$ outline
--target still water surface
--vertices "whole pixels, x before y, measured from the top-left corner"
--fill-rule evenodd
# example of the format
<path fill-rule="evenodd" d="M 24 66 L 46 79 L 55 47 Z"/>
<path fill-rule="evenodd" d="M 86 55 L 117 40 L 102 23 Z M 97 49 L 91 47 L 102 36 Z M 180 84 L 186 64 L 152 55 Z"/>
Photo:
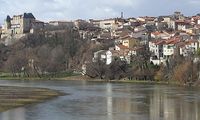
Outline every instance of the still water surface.
<path fill-rule="evenodd" d="M 173 86 L 157 85 L 130 84 L 123 84 L 117 83 L 113 84 L 109 83 L 92 83 L 81 81 L 11 81 L 1 80 L 0 85 L 10 86 L 13 85 L 17 86 L 34 87 L 40 87 L 54 89 L 62 91 L 70 94 L 71 95 L 62 96 L 58 98 L 42 103 L 35 105 L 31 105 L 7 111 L 7 112 L 0 113 L 0 120 L 200 120 L 200 89 L 194 88 L 186 88 Z"/>

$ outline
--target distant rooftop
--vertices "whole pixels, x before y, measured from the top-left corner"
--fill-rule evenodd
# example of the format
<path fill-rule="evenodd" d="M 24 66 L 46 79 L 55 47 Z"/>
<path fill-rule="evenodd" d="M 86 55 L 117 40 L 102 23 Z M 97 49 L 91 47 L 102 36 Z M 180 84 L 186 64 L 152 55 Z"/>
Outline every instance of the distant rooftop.
<path fill-rule="evenodd" d="M 25 13 L 22 15 L 15 15 L 12 17 L 21 16 L 25 18 L 30 18 L 35 19 L 34 15 L 31 13 Z"/>
<path fill-rule="evenodd" d="M 31 13 L 24 13 L 24 18 L 31 18 L 35 19 L 34 15 Z"/>

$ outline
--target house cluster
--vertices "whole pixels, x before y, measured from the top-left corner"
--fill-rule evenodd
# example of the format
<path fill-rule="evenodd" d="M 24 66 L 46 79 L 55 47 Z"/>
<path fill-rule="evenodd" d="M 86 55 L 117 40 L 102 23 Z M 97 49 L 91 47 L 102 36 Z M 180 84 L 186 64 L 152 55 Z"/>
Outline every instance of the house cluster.
<path fill-rule="evenodd" d="M 94 44 L 99 44 L 110 45 L 110 48 L 107 50 L 101 50 L 94 53 L 94 57 L 93 60 L 94 62 L 98 60 L 99 59 L 105 61 L 105 62 L 108 66 L 114 59 L 119 58 L 122 60 L 126 61 L 127 63 L 131 63 L 131 58 L 133 55 L 137 55 L 144 51 L 144 46 L 143 46 L 147 37 L 146 30 L 144 26 L 139 26 L 143 24 L 137 21 L 138 20 L 133 21 L 133 18 L 129 19 L 129 20 L 121 18 L 117 18 L 113 19 L 109 19 L 96 21 L 93 24 L 94 20 L 93 19 L 91 23 L 100 28 L 101 30 L 95 34 L 93 36 L 91 40 Z M 130 25 L 134 23 L 136 24 L 132 25 Z"/>
<path fill-rule="evenodd" d="M 171 57 L 174 55 L 181 55 L 185 57 L 192 57 L 190 56 L 195 54 L 195 53 L 199 48 L 200 42 L 198 40 L 194 39 L 193 39 L 188 36 L 189 38 L 184 40 L 183 37 L 182 38 L 180 34 L 179 36 L 175 36 L 171 38 L 165 40 L 163 39 L 153 40 L 149 42 L 149 50 L 152 54 L 152 55 L 150 59 L 151 62 L 156 65 L 160 65 L 161 63 L 166 64 L 166 61 Z"/>
<path fill-rule="evenodd" d="M 115 43 L 114 47 L 110 47 L 109 50 L 101 50 L 94 53 L 93 62 L 95 62 L 99 60 L 99 59 L 103 61 L 106 61 L 104 62 L 108 65 L 111 64 L 114 59 L 119 58 L 122 60 L 128 62 L 126 63 L 131 63 L 131 58 L 133 55 L 137 55 L 144 50 L 144 47 L 142 46 L 137 46 L 138 42 L 138 40 L 134 38 L 128 36 L 123 38 L 122 39 L 121 37 L 120 42 L 117 40 L 114 41 Z"/>
<path fill-rule="evenodd" d="M 189 56 L 195 53 L 199 49 L 200 43 L 200 15 L 193 16 L 189 17 L 184 16 L 181 12 L 174 12 L 174 14 L 166 16 L 153 17 L 147 16 L 135 18 L 129 18 L 125 19 L 122 14 L 122 18 L 117 18 L 101 20 L 96 20 L 90 19 L 88 22 L 97 28 L 99 28 L 95 33 L 94 31 L 91 40 L 94 44 L 102 44 L 111 45 L 111 47 L 107 49 L 98 51 L 94 53 L 93 62 L 100 60 L 104 61 L 108 66 L 115 58 L 119 58 L 125 61 L 130 64 L 132 56 L 138 56 L 147 52 L 152 56 L 148 59 L 155 65 L 159 65 L 163 62 L 165 64 L 168 59 L 174 55 L 177 54 L 181 55 L 185 57 Z"/>
<path fill-rule="evenodd" d="M 100 60 L 104 61 L 108 66 L 114 59 L 119 58 L 127 62 L 127 63 L 131 63 L 133 56 L 139 56 L 145 53 L 151 53 L 151 57 L 149 59 L 152 63 L 158 65 L 167 61 L 171 57 L 175 54 L 179 54 L 185 57 L 195 53 L 196 50 L 199 49 L 200 33 L 200 15 L 198 14 L 194 16 L 188 17 L 184 16 L 181 12 L 175 12 L 171 15 L 155 17 L 149 16 L 143 16 L 136 18 L 124 18 L 122 12 L 121 17 L 101 20 L 97 20 L 91 19 L 88 21 L 79 19 L 74 21 L 51 21 L 47 23 L 37 20 L 32 13 L 25 13 L 21 15 L 14 15 L 12 18 L 8 15 L 3 26 L 4 27 L 0 27 L 0 34 L 1 38 L 9 35 L 12 36 L 20 34 L 32 33 L 40 31 L 47 30 L 47 33 L 52 31 L 61 29 L 72 28 L 78 31 L 82 39 L 90 39 L 92 44 L 104 46 L 103 49 L 98 51 L 94 53 L 93 62 Z"/>

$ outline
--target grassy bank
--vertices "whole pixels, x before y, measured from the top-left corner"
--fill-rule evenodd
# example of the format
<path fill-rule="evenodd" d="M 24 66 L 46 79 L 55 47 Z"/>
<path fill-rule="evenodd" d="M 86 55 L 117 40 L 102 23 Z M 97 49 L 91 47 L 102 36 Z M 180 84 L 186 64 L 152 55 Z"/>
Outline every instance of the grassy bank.
<path fill-rule="evenodd" d="M 54 77 L 49 76 L 51 75 L 47 76 L 44 76 L 40 78 L 41 77 L 14 77 L 10 76 L 2 77 L 0 75 L 0 80 L 82 80 L 90 82 L 102 82 L 119 83 L 133 83 L 150 84 L 166 84 L 175 85 L 179 85 L 179 84 L 172 81 L 173 82 L 161 81 L 157 81 L 141 80 L 130 80 L 126 79 L 120 80 L 108 80 L 102 79 L 92 78 L 85 76 L 83 76 L 79 74 L 65 74 L 65 75 Z"/>
<path fill-rule="evenodd" d="M 38 88 L 32 88 L 18 87 L 14 87 L 0 86 L 0 112 L 1 112 L 14 108 L 26 105 L 35 103 L 39 103 L 45 101 L 59 96 L 64 95 L 63 93 L 56 91 L 48 89 Z"/>
<path fill-rule="evenodd" d="M 10 73 L 4 73 L 0 72 L 0 80 L 57 80 L 70 77 L 78 76 L 81 74 L 70 72 L 61 72 L 54 74 L 46 74 L 38 76 L 28 76 L 30 77 L 25 76 L 22 74 L 20 74 L 20 73 L 15 76 L 14 76 Z"/>
<path fill-rule="evenodd" d="M 117 83 L 132 83 L 145 84 L 170 84 L 170 83 L 162 81 L 153 81 L 139 80 L 87 80 L 90 82 L 104 82 Z"/>
<path fill-rule="evenodd" d="M 59 72 L 61 73 L 57 73 L 56 76 L 51 77 L 53 76 L 51 74 L 45 75 L 41 77 L 22 77 L 24 76 L 18 77 L 14 77 L 9 74 L 5 74 L 4 72 L 4 74 L 0 73 L 0 80 L 82 80 L 92 82 L 102 82 L 119 83 L 134 83 L 151 84 L 162 84 L 169 85 L 186 86 L 199 86 L 200 82 L 199 84 L 189 85 L 191 84 L 184 84 L 174 80 L 168 81 L 158 81 L 154 80 L 156 81 L 144 80 L 130 80 L 126 79 L 118 80 L 108 80 L 102 79 L 92 78 L 85 76 L 83 76 L 79 74 L 71 72 Z"/>
<path fill-rule="evenodd" d="M 179 85 L 178 83 L 173 81 L 169 82 L 165 81 L 157 81 L 141 80 L 130 80 L 126 79 L 118 80 L 110 80 L 100 79 L 92 78 L 85 76 L 80 75 L 76 76 L 73 76 L 61 78 L 59 79 L 58 77 L 58 80 L 83 80 L 88 82 L 92 82 L 107 83 L 129 83 L 138 84 L 136 83 L 141 84 L 160 84 L 169 85 L 167 84 L 174 85 Z"/>
<path fill-rule="evenodd" d="M 154 80 L 156 81 L 144 80 L 130 80 L 126 79 L 116 80 L 110 80 L 100 79 L 92 78 L 85 76 L 80 75 L 78 76 L 73 76 L 57 79 L 60 80 L 84 80 L 89 82 L 93 82 L 108 83 L 129 83 L 138 84 L 136 83 L 141 84 L 154 84 L 169 85 L 183 86 L 187 86 L 188 85 L 184 85 L 178 82 L 173 80 L 169 81 L 158 81 Z"/>

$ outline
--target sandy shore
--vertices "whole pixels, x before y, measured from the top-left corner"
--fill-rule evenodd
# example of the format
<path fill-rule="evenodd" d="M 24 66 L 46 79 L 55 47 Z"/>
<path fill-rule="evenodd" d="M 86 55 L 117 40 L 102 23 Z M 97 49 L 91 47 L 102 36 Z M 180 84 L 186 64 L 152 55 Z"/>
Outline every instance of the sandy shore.
<path fill-rule="evenodd" d="M 59 96 L 64 95 L 64 94 L 58 91 L 48 89 L 38 88 L 34 88 L 16 87 L 10 87 L 0 86 L 0 112 L 1 112 L 14 108 L 26 105 L 35 103 L 39 103 Z"/>

